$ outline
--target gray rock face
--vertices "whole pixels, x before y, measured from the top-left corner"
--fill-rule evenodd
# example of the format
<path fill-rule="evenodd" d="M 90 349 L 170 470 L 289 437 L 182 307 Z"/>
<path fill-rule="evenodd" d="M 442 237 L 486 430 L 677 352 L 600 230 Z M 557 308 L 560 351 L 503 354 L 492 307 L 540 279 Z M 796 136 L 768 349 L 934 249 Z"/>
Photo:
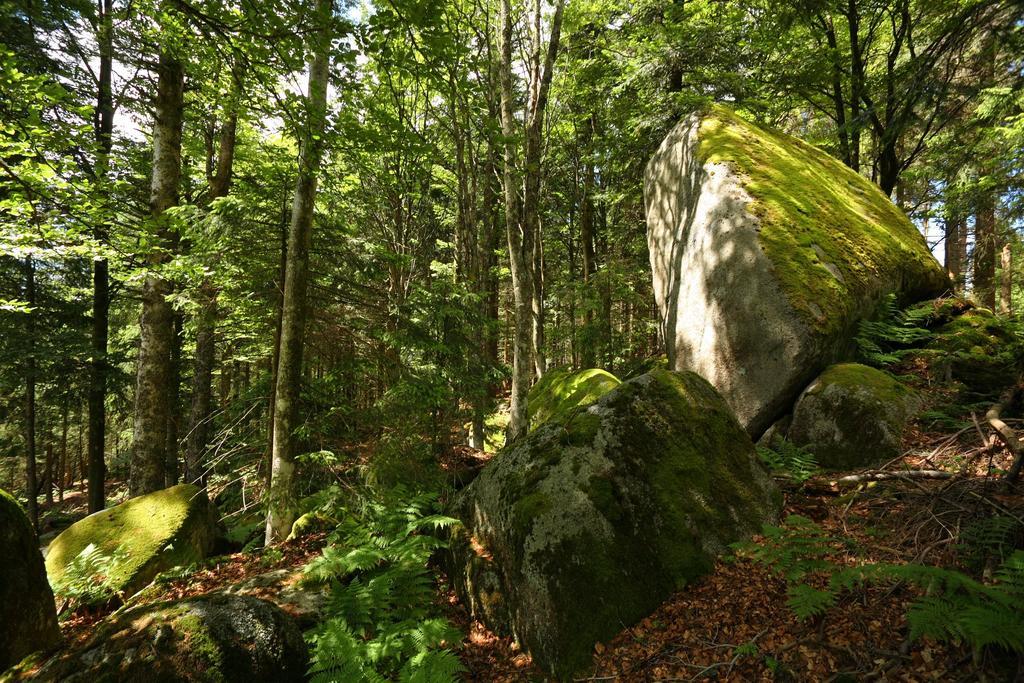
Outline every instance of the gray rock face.
<path fill-rule="evenodd" d="M 914 226 L 875 186 L 827 155 L 791 137 L 755 126 L 720 106 L 687 117 L 668 135 L 646 168 L 645 183 L 648 239 L 654 286 L 670 368 L 697 372 L 715 386 L 754 439 L 791 406 L 798 393 L 824 367 L 846 356 L 858 321 L 874 312 L 883 295 L 895 291 L 903 300 L 916 300 L 943 291 L 949 283 Z"/>
<path fill-rule="evenodd" d="M 711 569 L 715 555 L 775 517 L 779 502 L 775 489 L 757 461 L 751 441 L 712 386 L 695 374 L 656 370 L 621 384 L 581 411 L 548 421 L 523 439 L 501 452 L 458 497 L 453 505 L 465 528 L 452 540 L 452 578 L 464 604 L 495 631 L 514 636 L 551 675 L 565 678 L 589 662 L 594 645 L 648 614 L 669 595 Z"/>
<path fill-rule="evenodd" d="M 864 365 L 850 363 L 831 366 L 806 388 L 796 405 L 787 437 L 790 442 L 805 448 L 816 456 L 819 466 L 830 469 L 847 469 L 877 465 L 900 456 L 902 438 L 908 422 L 920 404 L 915 394 L 886 373 Z"/>
<path fill-rule="evenodd" d="M 12 680 L 53 681 L 73 683 L 114 682 L 163 683 L 190 682 L 287 683 L 304 681 L 308 660 L 307 648 L 298 627 L 282 610 L 269 602 L 248 596 L 212 595 L 177 602 L 143 606 L 112 617 L 101 624 L 96 634 L 84 646 L 55 656 L 30 675 L 13 674 Z"/>
<path fill-rule="evenodd" d="M 48 582 L 36 535 L 29 519 L 16 500 L 4 491 L 0 490 L 0 570 L 0 672 L 16 663 L 31 652 L 47 649 L 57 644 L 60 639 L 53 594 Z"/>

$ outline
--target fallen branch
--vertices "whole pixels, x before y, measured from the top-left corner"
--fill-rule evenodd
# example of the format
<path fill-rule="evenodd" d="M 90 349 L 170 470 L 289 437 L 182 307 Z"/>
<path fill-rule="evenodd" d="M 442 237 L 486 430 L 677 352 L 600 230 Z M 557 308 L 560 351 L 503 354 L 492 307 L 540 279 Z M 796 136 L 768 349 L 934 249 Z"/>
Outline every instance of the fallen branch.
<path fill-rule="evenodd" d="M 845 476 L 834 482 L 839 486 L 857 485 L 861 483 L 899 479 L 903 480 L 922 479 L 949 479 L 953 477 L 952 473 L 939 470 L 908 470 L 899 472 L 885 472 L 877 471 Z"/>
<path fill-rule="evenodd" d="M 992 406 L 986 413 L 985 418 L 989 425 L 1013 456 L 1013 461 L 1011 466 L 1004 476 L 1004 480 L 1009 484 L 1013 484 L 1019 476 L 1024 463 L 1024 445 L 1013 430 L 1001 418 L 1002 412 L 1015 402 L 1020 392 L 1020 386 L 1018 385 L 1001 397 L 1000 402 Z"/>

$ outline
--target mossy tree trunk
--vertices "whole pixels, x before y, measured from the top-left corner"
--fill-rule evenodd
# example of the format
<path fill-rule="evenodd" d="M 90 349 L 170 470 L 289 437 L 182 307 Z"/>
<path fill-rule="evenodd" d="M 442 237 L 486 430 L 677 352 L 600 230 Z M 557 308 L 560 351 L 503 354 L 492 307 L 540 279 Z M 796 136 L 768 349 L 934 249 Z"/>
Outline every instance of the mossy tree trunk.
<path fill-rule="evenodd" d="M 295 516 L 294 474 L 296 451 L 296 429 L 298 425 L 304 331 L 306 319 L 306 295 L 309 267 L 309 256 L 317 181 L 324 143 L 332 32 L 333 0 L 316 0 L 316 20 L 319 25 L 315 34 L 307 97 L 307 118 L 303 133 L 300 159 L 289 234 L 283 298 L 281 331 L 275 399 L 274 429 L 272 443 L 272 467 L 265 537 L 266 545 L 285 540 L 290 532 Z"/>
<path fill-rule="evenodd" d="M 171 290 L 170 283 L 158 270 L 168 261 L 172 235 L 166 211 L 178 204 L 181 169 L 181 144 L 184 98 L 184 66 L 175 53 L 176 47 L 165 34 L 159 58 L 153 141 L 153 165 L 150 202 L 150 229 L 158 235 L 160 246 L 149 259 L 150 270 L 143 284 L 132 455 L 128 495 L 136 496 L 161 489 L 165 483 L 166 449 L 171 408 L 168 393 L 172 370 L 173 310 L 167 298 Z"/>

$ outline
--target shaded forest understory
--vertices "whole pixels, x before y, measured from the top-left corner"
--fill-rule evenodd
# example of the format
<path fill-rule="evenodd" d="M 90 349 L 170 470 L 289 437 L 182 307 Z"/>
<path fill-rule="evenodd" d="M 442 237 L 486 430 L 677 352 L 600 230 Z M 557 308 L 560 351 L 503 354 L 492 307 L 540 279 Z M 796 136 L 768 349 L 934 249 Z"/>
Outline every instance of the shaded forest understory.
<path fill-rule="evenodd" d="M 384 681 L 1024 680 L 1024 148 L 1024 5 L 1008 0 L 531 0 L 141 0 L 10 0 L 0 5 L 0 553 L 0 683 L 110 680 L 267 683 Z"/>

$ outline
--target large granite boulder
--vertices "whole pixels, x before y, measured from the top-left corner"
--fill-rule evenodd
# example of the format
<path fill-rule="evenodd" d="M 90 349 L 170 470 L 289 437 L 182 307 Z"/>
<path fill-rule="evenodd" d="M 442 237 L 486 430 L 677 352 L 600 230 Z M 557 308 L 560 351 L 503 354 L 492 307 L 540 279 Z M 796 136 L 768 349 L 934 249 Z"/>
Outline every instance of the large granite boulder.
<path fill-rule="evenodd" d="M 93 548 L 114 560 L 107 582 L 113 592 L 129 595 L 143 588 L 159 573 L 173 567 L 190 565 L 202 561 L 212 550 L 219 534 L 217 509 L 209 502 L 205 490 L 189 483 L 176 486 L 134 498 L 80 520 L 61 533 L 49 546 L 46 557 L 46 567 L 51 583 L 58 584 L 70 564 L 84 551 Z"/>
<path fill-rule="evenodd" d="M 457 592 L 473 614 L 497 632 L 514 636 L 542 668 L 561 678 L 589 663 L 593 646 L 650 613 L 669 595 L 710 570 L 715 556 L 732 543 L 757 531 L 777 514 L 780 499 L 757 459 L 753 444 L 713 386 L 695 374 L 656 370 L 623 383 L 581 411 L 548 422 L 501 452 L 455 500 L 452 508 L 465 524 L 452 540 L 452 576 Z"/>
<path fill-rule="evenodd" d="M 668 135 L 645 169 L 645 191 L 649 247 L 655 293 L 671 368 L 692 370 L 708 379 L 720 392 L 749 433 L 755 438 L 792 405 L 799 392 L 825 367 L 849 355 L 857 323 L 874 312 L 883 296 L 894 292 L 903 304 L 936 295 L 948 288 L 948 279 L 912 223 L 874 184 L 817 148 L 779 132 L 755 125 L 717 105 L 687 117 Z"/>
<path fill-rule="evenodd" d="M 48 583 L 36 534 L 29 519 L 17 501 L 5 491 L 0 490 L 0 602 L 0 672 L 14 664 L 33 651 L 47 649 L 57 644 L 60 639 L 53 594 Z"/>
<path fill-rule="evenodd" d="M 847 363 L 830 366 L 806 388 L 796 404 L 787 434 L 788 440 L 814 454 L 819 465 L 828 469 L 849 469 L 877 465 L 900 456 L 902 438 L 909 420 L 920 405 L 917 395 L 886 372 L 860 364 Z"/>
<path fill-rule="evenodd" d="M 548 371 L 542 377 L 530 390 L 527 402 L 530 418 L 530 427 L 534 429 L 548 420 L 564 418 L 588 406 L 620 384 L 620 380 L 610 373 L 602 369 L 594 368 L 575 371 L 565 368 L 556 368 Z"/>
<path fill-rule="evenodd" d="M 85 644 L 41 662 L 26 662 L 6 675 L 5 681 L 30 681 L 72 683 L 170 683 L 185 682 L 208 683 L 287 683 L 304 681 L 308 662 L 307 647 L 296 623 L 278 607 L 267 601 L 248 596 L 216 594 L 174 602 L 143 606 L 115 614 L 100 624 L 96 632 Z"/>

